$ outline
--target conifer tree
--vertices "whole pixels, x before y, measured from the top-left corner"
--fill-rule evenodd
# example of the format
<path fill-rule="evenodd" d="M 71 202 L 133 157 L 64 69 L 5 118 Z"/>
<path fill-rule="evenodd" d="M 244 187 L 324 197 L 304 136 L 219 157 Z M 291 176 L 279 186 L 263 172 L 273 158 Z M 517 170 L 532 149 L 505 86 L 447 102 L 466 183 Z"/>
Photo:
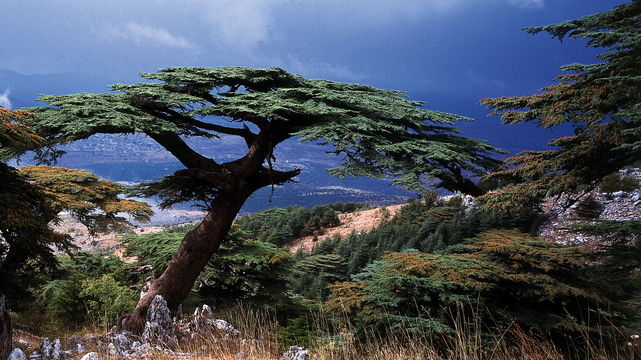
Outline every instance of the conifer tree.
<path fill-rule="evenodd" d="M 566 74 L 559 76 L 556 83 L 545 88 L 541 93 L 528 96 L 481 99 L 482 103 L 495 110 L 507 125 L 532 121 L 543 127 L 550 128 L 568 122 L 574 126 L 574 135 L 555 139 L 550 142 L 552 149 L 544 151 L 527 151 L 507 160 L 506 168 L 491 175 L 494 179 L 505 179 L 514 183 L 484 197 L 489 206 L 503 209 L 535 204 L 546 195 L 580 191 L 592 188 L 605 176 L 641 159 L 641 1 L 634 0 L 608 11 L 553 25 L 524 29 L 530 34 L 545 32 L 560 40 L 565 38 L 586 39 L 588 46 L 606 49 L 598 58 L 599 62 L 594 64 L 572 64 L 561 67 Z"/>
<path fill-rule="evenodd" d="M 55 249 L 68 252 L 75 248 L 69 236 L 53 231 L 49 225 L 57 221 L 59 212 L 69 210 L 91 230 L 100 232 L 129 225 L 128 220 L 114 215 L 119 212 L 131 213 L 137 220 L 146 221 L 152 213 L 147 204 L 118 198 L 124 189 L 112 183 L 98 180 L 97 176 L 85 171 L 61 168 L 29 167 L 19 171 L 8 165 L 6 161 L 29 150 L 36 150 L 45 145 L 45 140 L 23 124 L 33 119 L 33 114 L 23 111 L 16 111 L 0 108 L 0 296 L 2 303 L 0 314 L 0 359 L 9 349 L 5 349 L 5 343 L 11 345 L 11 320 L 4 310 L 6 293 L 10 305 L 15 308 L 17 302 L 28 295 L 29 288 L 36 283 L 39 276 L 56 268 L 57 261 L 53 253 Z"/>
<path fill-rule="evenodd" d="M 201 201 L 209 211 L 199 226 L 186 235 L 180 248 L 165 272 L 153 282 L 150 290 L 131 315 L 121 321 L 121 328 L 140 332 L 148 305 L 157 294 L 163 295 L 172 310 L 176 310 L 189 291 L 199 273 L 222 242 L 239 210 L 247 198 L 258 189 L 288 182 L 300 173 L 300 169 L 277 170 L 273 167 L 275 146 L 294 136 L 303 141 L 315 141 L 333 148 L 333 152 L 341 157 L 340 167 L 329 170 L 335 176 L 393 176 L 394 183 L 416 190 L 424 189 L 425 180 L 438 181 L 438 186 L 478 195 L 481 191 L 466 175 L 481 174 L 498 164 L 492 157 L 496 149 L 480 141 L 458 136 L 452 124 L 464 117 L 420 108 L 421 103 L 404 99 L 404 93 L 361 85 L 308 79 L 277 69 L 227 68 L 168 68 L 152 74 L 142 74 L 150 83 L 112 86 L 115 93 L 66 95 L 40 97 L 51 106 L 32 109 L 40 116 L 33 126 L 50 141 L 66 142 L 86 138 L 98 133 L 144 133 L 161 145 L 186 167 L 158 183 L 147 184 L 142 193 L 164 197 L 164 207 L 183 201 Z M 239 136 L 247 145 L 246 154 L 235 160 L 222 163 L 198 153 L 185 141 L 184 137 L 201 137 L 213 140 L 221 136 Z"/>

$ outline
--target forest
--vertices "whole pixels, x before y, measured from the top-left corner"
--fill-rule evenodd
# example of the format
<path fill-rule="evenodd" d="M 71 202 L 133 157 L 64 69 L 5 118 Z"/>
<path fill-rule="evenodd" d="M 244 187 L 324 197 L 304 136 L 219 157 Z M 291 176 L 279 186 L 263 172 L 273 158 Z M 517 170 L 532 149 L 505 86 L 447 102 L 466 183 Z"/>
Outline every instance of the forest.
<path fill-rule="evenodd" d="M 641 1 L 633 0 L 610 10 L 548 26 L 524 28 L 530 34 L 545 33 L 561 41 L 584 41 L 599 52 L 595 64 L 567 64 L 549 86 L 530 96 L 485 97 L 478 101 L 507 126 L 530 123 L 545 128 L 571 127 L 573 134 L 552 139 L 543 150 L 527 150 L 513 154 L 461 132 L 458 125 L 471 120 L 465 116 L 429 109 L 429 104 L 408 99 L 407 93 L 361 84 L 312 79 L 275 67 L 170 67 L 141 75 L 144 82 L 112 85 L 110 92 L 39 96 L 40 106 L 12 110 L 0 107 L 0 359 L 291 359 L 637 359 L 641 352 Z M 284 192 L 306 168 L 290 167 L 277 156 L 278 147 L 290 140 L 318 144 L 318 152 L 336 155 L 337 165 L 327 170 L 336 177 L 380 177 L 416 195 L 393 209 L 360 202 L 337 202 L 306 207 L 299 204 L 241 214 L 244 203 L 261 189 Z M 143 134 L 177 159 L 183 167 L 172 174 L 132 185 L 110 181 L 86 170 L 56 166 L 67 145 L 99 134 Z M 202 221 L 145 228 L 154 214 L 184 203 L 202 211 Z M 233 137 L 241 139 L 243 154 L 220 158 L 205 155 L 190 139 L 212 144 Z M 76 229 L 60 231 L 63 218 L 86 230 L 92 240 L 109 234 L 118 240 L 110 247 L 80 248 Z M 360 229 L 353 220 L 366 213 L 371 223 Z M 20 165 L 19 158 L 33 157 L 37 165 Z"/>

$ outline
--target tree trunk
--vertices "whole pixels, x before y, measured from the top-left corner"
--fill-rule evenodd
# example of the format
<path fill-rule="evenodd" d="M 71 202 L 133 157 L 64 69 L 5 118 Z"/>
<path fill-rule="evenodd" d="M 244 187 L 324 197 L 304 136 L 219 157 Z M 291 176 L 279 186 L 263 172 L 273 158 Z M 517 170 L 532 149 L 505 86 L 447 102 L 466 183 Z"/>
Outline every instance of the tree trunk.
<path fill-rule="evenodd" d="M 12 349 L 12 334 L 11 321 L 9 316 L 5 309 L 6 309 L 6 304 L 4 295 L 0 293 L 0 360 L 4 360 L 8 358 L 10 353 Z"/>
<path fill-rule="evenodd" d="M 238 212 L 246 200 L 253 191 L 244 189 L 239 185 L 237 191 L 231 194 L 219 194 L 214 201 L 208 213 L 201 223 L 184 237 L 178 250 L 161 276 L 153 281 L 148 292 L 140 299 L 132 314 L 120 319 L 118 326 L 118 330 L 126 330 L 139 335 L 144 327 L 147 309 L 156 295 L 162 295 L 166 301 L 170 310 L 175 313 L 179 306 L 187 296 L 198 276 L 211 257 L 217 250 L 229 231 Z"/>

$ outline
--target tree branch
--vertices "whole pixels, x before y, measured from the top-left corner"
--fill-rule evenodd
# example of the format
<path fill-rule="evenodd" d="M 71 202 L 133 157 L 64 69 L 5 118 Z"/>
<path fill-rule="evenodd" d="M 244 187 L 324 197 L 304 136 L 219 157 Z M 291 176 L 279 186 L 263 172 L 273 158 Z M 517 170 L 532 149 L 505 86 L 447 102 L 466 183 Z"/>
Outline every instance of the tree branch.
<path fill-rule="evenodd" d="M 161 133 L 146 133 L 149 136 L 166 149 L 180 161 L 185 167 L 190 168 L 207 169 L 212 170 L 217 168 L 220 166 L 215 161 L 200 154 L 192 149 L 176 134 L 172 132 L 165 132 Z"/>

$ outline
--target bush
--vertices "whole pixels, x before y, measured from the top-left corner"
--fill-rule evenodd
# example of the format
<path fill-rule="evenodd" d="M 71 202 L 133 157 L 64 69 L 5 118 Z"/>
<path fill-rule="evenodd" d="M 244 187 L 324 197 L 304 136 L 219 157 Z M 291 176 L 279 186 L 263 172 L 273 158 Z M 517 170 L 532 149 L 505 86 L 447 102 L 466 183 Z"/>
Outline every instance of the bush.
<path fill-rule="evenodd" d="M 128 288 L 120 285 L 110 275 L 104 275 L 98 279 L 89 279 L 82 282 L 83 289 L 79 292 L 79 297 L 82 301 L 85 307 L 88 317 L 95 326 L 105 327 L 114 324 L 117 319 L 121 316 L 130 313 L 134 308 L 136 304 L 136 293 Z"/>
<path fill-rule="evenodd" d="M 638 179 L 631 175 L 627 174 L 622 174 L 617 172 L 612 174 L 605 177 L 600 184 L 600 188 L 601 192 L 606 193 L 612 193 L 620 191 L 629 192 L 639 189 L 641 185 Z"/>
<path fill-rule="evenodd" d="M 136 293 L 128 288 L 118 284 L 114 278 L 109 275 L 104 275 L 97 279 L 84 279 L 76 275 L 68 279 L 51 281 L 44 288 L 40 299 L 55 322 L 65 326 L 76 328 L 89 324 L 100 327 L 107 327 L 115 322 L 118 317 L 132 311 L 136 304 Z"/>

